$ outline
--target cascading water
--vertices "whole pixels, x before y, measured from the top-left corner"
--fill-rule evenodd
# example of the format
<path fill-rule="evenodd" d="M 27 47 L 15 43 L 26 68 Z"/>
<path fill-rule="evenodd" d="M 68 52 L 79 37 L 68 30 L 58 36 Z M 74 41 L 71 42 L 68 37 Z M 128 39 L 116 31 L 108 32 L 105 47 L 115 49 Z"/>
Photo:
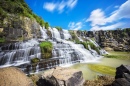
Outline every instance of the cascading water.
<path fill-rule="evenodd" d="M 55 28 L 51 28 L 53 29 L 52 32 L 53 36 L 52 34 L 53 38 L 54 38 L 58 41 L 61 41 L 61 37 L 59 31 Z"/>
<path fill-rule="evenodd" d="M 51 31 L 53 35 L 53 39 L 54 37 L 57 41 L 58 38 L 58 43 L 53 41 L 52 44 L 53 42 L 53 47 L 54 47 L 52 52 L 53 56 L 53 58 L 58 58 L 60 62 L 59 62 L 61 66 L 67 65 L 70 64 L 68 65 L 78 62 L 86 62 L 93 61 L 97 59 L 99 59 L 99 55 L 95 52 L 91 53 L 90 51 L 85 49 L 83 46 L 84 45 L 78 44 L 76 44 L 70 41 L 63 40 L 66 39 L 67 39 L 71 38 L 70 34 L 68 34 L 70 33 L 64 30 L 63 31 L 64 36 L 65 36 L 64 39 L 62 39 L 61 39 L 59 31 L 55 28 L 54 27 Z M 97 54 L 92 54 L 95 53 Z"/>
<path fill-rule="evenodd" d="M 64 39 L 71 39 L 72 38 L 68 31 L 69 30 L 64 30 L 63 28 Z"/>
<path fill-rule="evenodd" d="M 46 33 L 46 29 L 43 27 L 44 28 L 40 27 L 41 35 L 42 39 L 44 40 L 48 38 L 47 34 Z"/>
<path fill-rule="evenodd" d="M 83 45 L 79 44 L 75 44 L 74 42 L 68 41 L 67 40 L 72 38 L 68 31 L 69 30 L 64 30 L 63 29 L 62 34 L 64 37 L 61 37 L 60 33 L 56 28 L 52 28 L 52 30 L 49 26 L 49 30 L 51 31 L 52 35 L 52 40 L 48 40 L 51 41 L 53 45 L 52 57 L 47 63 L 47 61 L 43 61 L 44 59 L 40 60 L 44 63 L 40 62 L 34 67 L 31 63 L 30 65 L 30 61 L 32 58 L 41 58 L 41 51 L 39 46 L 39 42 L 35 39 L 33 39 L 23 42 L 11 43 L 5 46 L 0 47 L 0 67 L 13 66 L 17 66 L 25 64 L 29 64 L 28 66 L 25 66 L 28 68 L 23 67 L 19 67 L 23 70 L 36 70 L 36 72 L 38 72 L 42 69 L 48 68 L 52 68 L 52 67 L 60 65 L 61 66 L 73 64 L 79 62 L 85 62 L 96 61 L 94 60 L 99 59 L 99 55 L 91 49 L 92 50 L 86 50 Z M 48 38 L 47 34 L 45 29 L 41 27 L 40 29 L 42 37 L 41 41 L 43 41 Z M 64 39 L 61 39 L 62 38 Z"/>
<path fill-rule="evenodd" d="M 29 63 L 30 61 L 30 59 L 35 58 L 41 58 L 41 54 L 40 47 L 38 45 L 39 43 L 34 39 L 30 39 L 32 40 L 29 40 L 25 42 L 21 42 L 13 43 L 0 47 L 1 48 L 0 55 L 0 67 L 13 66 L 17 66 L 22 64 Z"/>

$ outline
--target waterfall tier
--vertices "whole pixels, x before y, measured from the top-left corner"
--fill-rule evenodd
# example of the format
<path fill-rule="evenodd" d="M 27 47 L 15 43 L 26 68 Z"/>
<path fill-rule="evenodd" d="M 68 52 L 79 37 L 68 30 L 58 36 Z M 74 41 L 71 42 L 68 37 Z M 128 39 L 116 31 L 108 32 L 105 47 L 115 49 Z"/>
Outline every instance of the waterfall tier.
<path fill-rule="evenodd" d="M 37 41 L 33 39 L 29 40 L 25 42 L 10 43 L 10 44 L 0 47 L 1 51 L 0 52 L 0 65 L 1 65 L 0 67 L 5 66 L 15 66 L 27 63 L 31 62 L 30 61 L 30 59 L 35 58 L 41 58 L 41 51 L 39 46 L 37 45 L 39 44 L 38 41 Z"/>

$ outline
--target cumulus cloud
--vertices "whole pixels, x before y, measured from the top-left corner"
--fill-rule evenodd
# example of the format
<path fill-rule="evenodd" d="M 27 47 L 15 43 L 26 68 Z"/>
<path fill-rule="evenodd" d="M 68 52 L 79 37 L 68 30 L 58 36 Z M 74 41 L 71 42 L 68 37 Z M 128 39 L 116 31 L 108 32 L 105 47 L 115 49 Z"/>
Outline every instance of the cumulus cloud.
<path fill-rule="evenodd" d="M 120 23 L 116 23 L 115 25 L 115 22 L 117 22 L 122 19 L 129 18 L 130 18 L 130 12 L 129 14 L 130 10 L 130 0 L 127 0 L 127 1 L 120 6 L 119 6 L 117 10 L 113 11 L 110 16 L 106 17 L 104 11 L 101 9 L 97 9 L 92 11 L 89 18 L 85 21 L 87 22 L 91 22 L 91 26 L 92 26 L 91 30 L 102 30 L 100 29 L 105 30 L 116 28 L 121 26 L 122 25 L 124 24 Z M 107 25 L 108 23 L 113 25 L 107 26 L 101 26 L 103 25 Z"/>
<path fill-rule="evenodd" d="M 97 9 L 93 11 L 92 11 L 90 16 L 86 21 L 86 22 L 90 21 L 91 22 L 91 26 L 100 25 L 105 25 L 106 23 L 106 19 L 104 13 L 101 9 Z"/>
<path fill-rule="evenodd" d="M 76 5 L 78 1 L 79 0 L 69 0 L 65 1 L 63 0 L 60 2 L 54 2 L 56 3 L 52 2 L 45 2 L 43 6 L 43 8 L 47 10 L 48 11 L 52 12 L 56 10 L 57 11 L 60 13 L 62 13 L 63 12 L 65 8 L 73 9 Z"/>
<path fill-rule="evenodd" d="M 78 23 L 72 22 L 70 22 L 68 26 L 70 30 L 78 30 L 82 28 L 83 27 L 83 23 L 81 22 L 76 22 Z"/>

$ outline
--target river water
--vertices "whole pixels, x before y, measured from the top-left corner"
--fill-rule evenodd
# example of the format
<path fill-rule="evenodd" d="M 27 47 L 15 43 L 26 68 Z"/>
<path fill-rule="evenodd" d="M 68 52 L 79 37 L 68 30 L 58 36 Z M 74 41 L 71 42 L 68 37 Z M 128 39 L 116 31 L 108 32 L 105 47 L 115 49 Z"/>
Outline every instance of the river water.
<path fill-rule="evenodd" d="M 101 59 L 95 63 L 96 62 L 92 63 L 82 63 L 76 64 L 70 67 L 78 70 L 79 70 L 83 72 L 83 75 L 84 79 L 89 80 L 95 79 L 97 76 L 98 75 L 110 75 L 108 74 L 103 74 L 99 72 L 96 72 L 92 70 L 88 67 L 88 64 L 94 64 L 107 66 L 116 68 L 117 67 L 118 67 L 122 64 L 126 65 L 130 65 L 130 61 L 128 60 L 121 60 L 113 58 L 103 58 Z M 111 74 L 110 76 L 112 76 Z"/>

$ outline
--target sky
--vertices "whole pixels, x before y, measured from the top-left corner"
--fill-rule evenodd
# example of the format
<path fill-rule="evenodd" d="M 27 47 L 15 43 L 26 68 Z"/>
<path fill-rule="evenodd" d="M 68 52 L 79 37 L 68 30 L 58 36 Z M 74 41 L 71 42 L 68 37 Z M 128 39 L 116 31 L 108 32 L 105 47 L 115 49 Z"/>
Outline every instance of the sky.
<path fill-rule="evenodd" d="M 113 30 L 119 28 L 126 28 L 130 27 L 130 0 L 25 0 L 26 4 L 27 3 L 34 13 L 41 17 L 44 21 L 49 22 L 50 26 L 52 27 L 59 26 L 63 28 L 63 29 L 72 30 L 85 30 L 89 31 L 96 30 Z"/>

